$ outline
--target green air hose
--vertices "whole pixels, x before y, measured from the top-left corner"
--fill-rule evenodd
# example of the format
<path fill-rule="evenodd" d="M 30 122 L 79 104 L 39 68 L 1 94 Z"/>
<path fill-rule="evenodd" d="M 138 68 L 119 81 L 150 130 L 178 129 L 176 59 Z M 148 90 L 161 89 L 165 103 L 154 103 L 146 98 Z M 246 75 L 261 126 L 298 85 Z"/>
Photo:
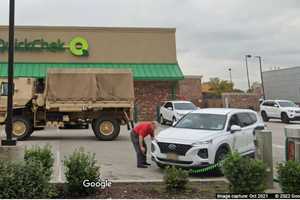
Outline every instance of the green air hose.
<path fill-rule="evenodd" d="M 189 172 L 192 174 L 194 174 L 205 173 L 209 171 L 211 171 L 219 167 L 224 163 L 222 161 L 218 163 L 213 165 L 208 166 L 204 168 L 194 169 Z"/>
<path fill-rule="evenodd" d="M 190 170 L 190 174 L 196 174 L 205 173 L 213 170 L 221 166 L 222 166 L 223 162 L 222 160 L 221 162 L 220 162 L 216 164 L 211 165 L 204 168 L 202 168 Z M 274 176 L 273 181 L 278 183 L 279 181 L 277 177 L 275 177 Z"/>

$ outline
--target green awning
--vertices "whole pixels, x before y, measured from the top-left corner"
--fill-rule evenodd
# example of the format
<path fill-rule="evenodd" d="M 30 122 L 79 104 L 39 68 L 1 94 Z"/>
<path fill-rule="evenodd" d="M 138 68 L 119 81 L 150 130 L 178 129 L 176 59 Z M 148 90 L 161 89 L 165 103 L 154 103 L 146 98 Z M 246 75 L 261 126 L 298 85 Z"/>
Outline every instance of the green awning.
<path fill-rule="evenodd" d="M 14 77 L 25 77 L 42 78 L 47 76 L 47 69 L 50 68 L 102 68 L 125 69 L 131 69 L 133 72 L 135 80 L 182 80 L 184 77 L 182 72 L 178 64 L 139 64 L 133 63 L 135 64 L 125 63 L 14 63 Z M 7 63 L 0 63 L 0 77 L 7 77 Z"/>

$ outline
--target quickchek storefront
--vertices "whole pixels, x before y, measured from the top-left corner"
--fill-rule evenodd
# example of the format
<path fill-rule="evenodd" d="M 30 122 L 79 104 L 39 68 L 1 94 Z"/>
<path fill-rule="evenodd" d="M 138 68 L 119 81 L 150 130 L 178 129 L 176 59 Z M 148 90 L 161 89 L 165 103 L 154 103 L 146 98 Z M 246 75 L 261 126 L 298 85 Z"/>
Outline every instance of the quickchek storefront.
<path fill-rule="evenodd" d="M 163 101 L 177 98 L 179 94 L 179 81 L 185 79 L 177 61 L 176 50 L 175 29 L 161 28 L 96 28 L 74 27 L 17 27 L 15 37 L 15 77 L 29 77 L 42 78 L 47 76 L 47 68 L 128 68 L 133 70 L 137 113 L 139 120 L 152 120 L 156 118 L 156 112 L 157 106 Z M 0 27 L 0 76 L 7 76 L 8 36 L 8 27 Z"/>

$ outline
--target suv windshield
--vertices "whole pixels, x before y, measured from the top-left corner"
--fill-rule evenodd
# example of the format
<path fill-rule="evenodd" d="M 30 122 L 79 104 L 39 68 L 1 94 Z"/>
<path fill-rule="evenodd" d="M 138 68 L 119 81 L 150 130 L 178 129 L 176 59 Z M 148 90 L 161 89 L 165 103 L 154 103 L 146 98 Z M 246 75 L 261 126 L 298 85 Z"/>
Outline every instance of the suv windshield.
<path fill-rule="evenodd" d="M 208 130 L 223 130 L 225 126 L 226 120 L 226 115 L 210 114 L 200 113 L 192 113 L 188 114 L 174 126 L 177 128 L 197 129 Z"/>
<path fill-rule="evenodd" d="M 298 106 L 294 103 L 290 101 L 280 101 L 278 102 L 281 107 L 296 107 Z"/>
<path fill-rule="evenodd" d="M 197 109 L 195 105 L 191 103 L 174 103 L 174 106 L 176 110 L 195 110 Z"/>

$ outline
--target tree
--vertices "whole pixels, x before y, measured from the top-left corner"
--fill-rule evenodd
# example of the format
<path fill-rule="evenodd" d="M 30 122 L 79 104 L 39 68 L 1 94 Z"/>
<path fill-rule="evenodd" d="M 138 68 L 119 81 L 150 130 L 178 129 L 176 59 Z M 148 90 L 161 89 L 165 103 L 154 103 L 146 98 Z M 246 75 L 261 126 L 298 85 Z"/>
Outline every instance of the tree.
<path fill-rule="evenodd" d="M 227 92 L 232 92 L 233 90 L 233 85 L 234 87 L 233 83 L 230 82 L 226 80 L 221 80 L 218 78 L 210 78 L 209 84 L 211 88 L 210 90 L 216 95 L 221 97 L 222 93 Z"/>

